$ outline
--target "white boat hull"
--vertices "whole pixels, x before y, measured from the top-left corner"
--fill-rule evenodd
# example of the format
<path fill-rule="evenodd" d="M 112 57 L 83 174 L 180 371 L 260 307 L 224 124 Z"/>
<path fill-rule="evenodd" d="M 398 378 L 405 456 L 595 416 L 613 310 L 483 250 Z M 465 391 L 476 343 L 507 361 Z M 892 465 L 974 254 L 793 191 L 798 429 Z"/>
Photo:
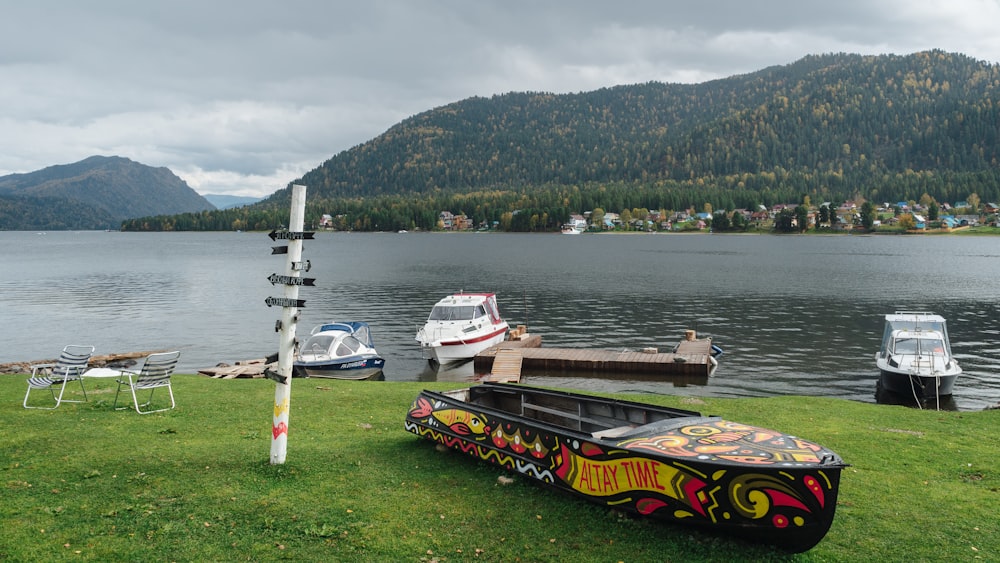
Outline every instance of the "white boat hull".
<path fill-rule="evenodd" d="M 427 342 L 421 342 L 422 355 L 425 359 L 444 364 L 472 359 L 479 353 L 504 341 L 507 330 L 506 325 L 502 329 L 482 337 L 463 340 L 442 340 Z"/>
<path fill-rule="evenodd" d="M 500 317 L 495 295 L 491 293 L 458 293 L 444 298 L 435 305 L 426 323 L 417 332 L 416 339 L 420 346 L 422 355 L 425 359 L 442 364 L 471 360 L 479 353 L 503 341 L 509 329 L 509 324 Z"/>
<path fill-rule="evenodd" d="M 945 318 L 930 312 L 917 312 L 897 311 L 886 316 L 881 348 L 874 356 L 879 373 L 877 392 L 886 392 L 903 397 L 911 397 L 920 401 L 951 396 L 955 382 L 963 370 L 952 354 Z"/>

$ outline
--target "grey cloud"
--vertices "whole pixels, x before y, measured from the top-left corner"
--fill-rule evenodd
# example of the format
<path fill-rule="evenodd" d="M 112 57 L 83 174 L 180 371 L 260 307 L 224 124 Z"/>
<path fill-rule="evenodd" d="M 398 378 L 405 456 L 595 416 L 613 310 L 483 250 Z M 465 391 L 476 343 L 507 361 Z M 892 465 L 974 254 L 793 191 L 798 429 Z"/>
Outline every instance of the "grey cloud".
<path fill-rule="evenodd" d="M 958 51 L 987 61 L 1000 61 L 1000 45 L 989 22 L 1000 21 L 1000 9 L 996 1 L 958 0 L 945 4 L 927 0 L 848 1 L 831 4 L 779 0 L 684 3 L 641 0 L 616 3 L 595 0 L 559 1 L 380 0 L 339 4 L 323 0 L 170 2 L 43 0 L 5 5 L 0 36 L 0 174 L 25 172 L 98 154 L 117 154 L 154 166 L 168 166 L 202 192 L 266 195 L 337 153 L 372 138 L 407 116 L 470 96 L 519 91 L 577 92 L 606 86 L 650 81 L 697 82 L 792 62 L 808 54 L 828 52 L 907 53 L 930 47 Z"/>

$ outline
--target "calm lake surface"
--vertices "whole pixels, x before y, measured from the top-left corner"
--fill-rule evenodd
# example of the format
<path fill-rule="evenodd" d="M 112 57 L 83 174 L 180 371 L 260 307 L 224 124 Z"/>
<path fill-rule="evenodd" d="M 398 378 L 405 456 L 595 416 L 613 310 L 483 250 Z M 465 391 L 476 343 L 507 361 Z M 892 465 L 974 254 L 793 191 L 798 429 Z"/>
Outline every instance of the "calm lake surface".
<path fill-rule="evenodd" d="M 710 337 L 726 351 L 711 379 L 695 384 L 638 376 L 561 374 L 528 374 L 525 383 L 599 391 L 734 397 L 817 394 L 875 403 L 875 352 L 879 346 L 884 314 L 897 310 L 931 310 L 948 318 L 953 349 L 965 371 L 956 384 L 954 408 L 977 410 L 1000 403 L 1000 330 L 997 325 L 1000 294 L 1000 237 L 937 236 L 598 235 L 319 233 L 304 245 L 303 258 L 310 260 L 317 287 L 301 287 L 300 340 L 316 325 L 329 320 L 364 320 L 372 324 L 377 348 L 386 359 L 386 381 L 457 380 L 472 377 L 472 364 L 437 372 L 423 361 L 413 336 L 438 298 L 460 290 L 498 292 L 501 311 L 512 325 L 524 324 L 548 346 L 628 349 L 655 347 L 669 351 L 688 328 Z M 265 306 L 267 296 L 282 297 L 283 289 L 266 281 L 270 273 L 284 274 L 286 256 L 270 254 L 275 243 L 263 233 L 0 232 L 0 343 L 0 363 L 53 358 L 66 343 L 94 344 L 99 354 L 171 348 L 181 350 L 181 373 L 277 352 L 279 308 Z"/>

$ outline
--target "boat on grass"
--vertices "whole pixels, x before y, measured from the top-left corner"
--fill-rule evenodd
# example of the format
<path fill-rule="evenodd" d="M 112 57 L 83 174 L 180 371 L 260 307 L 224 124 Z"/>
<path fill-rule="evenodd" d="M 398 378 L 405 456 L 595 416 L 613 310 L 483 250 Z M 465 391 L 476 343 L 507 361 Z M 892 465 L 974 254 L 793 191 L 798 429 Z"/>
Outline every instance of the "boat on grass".
<path fill-rule="evenodd" d="M 509 325 L 500 315 L 497 304 L 496 293 L 467 293 L 461 292 L 443 298 L 434 305 L 425 324 L 418 331 L 415 338 L 420 344 L 422 356 L 426 359 L 441 364 L 472 359 L 476 354 L 503 341 L 509 329 Z"/>
<path fill-rule="evenodd" d="M 879 370 L 877 393 L 886 392 L 905 397 L 911 397 L 919 403 L 952 395 L 955 381 L 962 372 L 960 365 L 953 357 L 945 319 L 939 315 L 929 312 L 898 311 L 886 315 L 881 346 L 875 357 L 876 365 Z"/>
<path fill-rule="evenodd" d="M 833 522 L 842 468 L 847 466 L 835 452 L 799 437 L 679 409 L 517 385 L 487 383 L 447 392 L 422 391 L 406 414 L 405 430 L 596 503 L 637 515 L 654 517 L 776 545 L 793 553 L 808 550 L 823 538 Z"/>
<path fill-rule="evenodd" d="M 381 375 L 385 362 L 374 347 L 370 326 L 365 322 L 353 321 L 351 322 L 332 322 L 319 325 L 312 330 L 310 336 L 300 348 L 293 361 L 293 372 L 298 377 L 313 377 L 358 380 L 373 379 Z"/>

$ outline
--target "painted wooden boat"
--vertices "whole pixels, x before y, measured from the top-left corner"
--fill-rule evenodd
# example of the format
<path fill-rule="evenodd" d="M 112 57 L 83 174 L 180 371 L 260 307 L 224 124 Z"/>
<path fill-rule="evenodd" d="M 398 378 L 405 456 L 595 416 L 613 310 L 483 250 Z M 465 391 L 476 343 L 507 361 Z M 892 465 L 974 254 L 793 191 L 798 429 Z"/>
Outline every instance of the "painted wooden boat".
<path fill-rule="evenodd" d="M 410 432 L 602 505 L 639 515 L 656 517 L 775 545 L 791 552 L 807 551 L 824 537 L 833 521 L 843 460 L 829 449 L 798 437 L 684 410 L 517 385 L 488 383 L 448 392 L 422 391 L 406 415 L 405 428 Z"/>

